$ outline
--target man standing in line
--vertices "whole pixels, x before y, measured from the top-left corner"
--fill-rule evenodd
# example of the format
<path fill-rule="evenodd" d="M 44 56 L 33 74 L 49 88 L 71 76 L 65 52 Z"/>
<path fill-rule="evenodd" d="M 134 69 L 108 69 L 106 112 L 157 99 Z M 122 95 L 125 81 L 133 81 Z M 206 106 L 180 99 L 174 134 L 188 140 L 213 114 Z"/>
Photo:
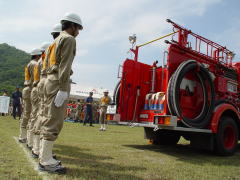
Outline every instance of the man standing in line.
<path fill-rule="evenodd" d="M 47 72 L 47 77 L 45 85 L 45 91 L 47 108 L 48 113 L 46 119 L 42 123 L 40 135 L 42 140 L 40 150 L 39 165 L 39 169 L 43 171 L 58 173 L 62 174 L 66 172 L 66 168 L 61 165 L 61 163 L 52 157 L 52 151 L 54 142 L 57 138 L 63 126 L 64 118 L 66 109 L 67 101 L 66 101 L 69 95 L 70 89 L 70 76 L 72 73 L 71 67 L 76 51 L 76 42 L 75 38 L 79 35 L 79 30 L 83 30 L 82 22 L 80 18 L 77 14 L 73 13 L 67 13 L 61 20 L 62 27 L 62 31 L 59 36 L 55 39 L 53 43 L 49 48 L 49 55 L 46 57 L 49 64 Z"/>
<path fill-rule="evenodd" d="M 31 102 L 31 92 L 33 84 L 33 73 L 34 67 L 41 56 L 41 52 L 42 53 L 40 49 L 33 49 L 31 53 L 30 52 L 31 57 L 31 61 L 29 62 L 25 68 L 25 79 L 24 86 L 25 86 L 22 92 L 24 109 L 23 116 L 20 121 L 20 129 L 19 142 L 24 143 L 25 143 L 27 139 L 28 143 L 28 146 L 31 147 L 32 145 L 32 141 L 29 134 L 30 134 L 29 130 L 27 133 L 27 129 L 28 121 L 29 121 L 32 107 Z"/>
<path fill-rule="evenodd" d="M 49 43 L 44 43 L 42 46 L 42 51 L 43 51 L 42 55 L 42 59 L 39 62 L 40 82 L 39 80 L 38 87 L 38 93 L 40 101 L 40 106 L 36 123 L 34 125 L 34 131 L 33 129 L 34 134 L 34 138 L 33 149 L 32 154 L 33 158 L 39 158 L 39 150 L 41 145 L 40 140 L 40 133 L 42 121 L 43 122 L 46 118 L 47 111 L 46 106 L 45 100 L 46 98 L 44 96 L 45 82 L 47 77 L 47 70 L 48 62 L 45 60 L 47 59 L 46 56 L 48 56 L 48 49 L 50 45 Z M 59 23 L 54 26 L 52 31 L 51 34 L 53 37 L 53 39 L 56 39 L 59 35 L 62 30 L 62 25 Z"/>
<path fill-rule="evenodd" d="M 109 104 L 110 104 L 112 100 L 111 99 L 108 95 L 109 91 L 105 89 L 103 93 L 104 93 L 104 96 L 100 99 L 99 103 L 100 107 L 100 115 L 99 120 L 101 125 L 100 130 L 101 131 L 105 131 L 106 129 L 106 123 L 107 125 L 106 116 L 107 108 Z"/>
<path fill-rule="evenodd" d="M 32 157 L 34 158 L 38 158 L 39 150 L 40 139 L 39 136 L 36 136 L 36 127 L 39 123 L 38 122 L 38 117 L 40 116 L 39 111 L 43 110 L 42 109 L 40 95 L 41 91 L 39 91 L 39 86 L 41 75 L 40 77 L 43 62 L 45 58 L 45 51 L 48 47 L 51 44 L 46 42 L 42 44 L 41 48 L 42 54 L 40 59 L 34 68 L 34 81 L 33 86 L 34 86 L 31 93 L 32 105 L 32 109 L 30 126 L 30 130 L 33 135 L 33 140 Z M 40 107 L 39 105 L 40 102 Z"/>
<path fill-rule="evenodd" d="M 39 99 L 37 87 L 38 84 L 40 79 L 39 70 L 39 61 L 35 64 L 33 72 L 33 87 L 31 93 L 31 98 L 32 110 L 30 115 L 30 119 L 28 123 L 29 138 L 28 145 L 27 143 L 28 148 L 32 150 L 33 149 L 34 141 L 34 136 L 33 127 L 37 119 L 37 115 L 39 107 Z M 41 62 L 41 57 L 40 60 Z"/>
<path fill-rule="evenodd" d="M 18 85 L 16 88 L 16 90 L 12 95 L 13 111 L 13 118 L 16 119 L 16 116 L 17 114 L 20 120 L 21 114 L 21 109 L 22 111 L 21 104 L 22 98 L 22 94 L 19 89 L 20 89 Z"/>
<path fill-rule="evenodd" d="M 93 116 L 92 112 L 93 114 L 92 109 L 93 99 L 92 95 L 93 97 L 93 92 L 90 92 L 89 95 L 90 96 L 85 99 L 86 106 L 86 110 L 85 114 L 84 121 L 83 125 L 85 126 L 88 121 L 91 127 L 92 126 L 93 128 L 92 122 Z"/>

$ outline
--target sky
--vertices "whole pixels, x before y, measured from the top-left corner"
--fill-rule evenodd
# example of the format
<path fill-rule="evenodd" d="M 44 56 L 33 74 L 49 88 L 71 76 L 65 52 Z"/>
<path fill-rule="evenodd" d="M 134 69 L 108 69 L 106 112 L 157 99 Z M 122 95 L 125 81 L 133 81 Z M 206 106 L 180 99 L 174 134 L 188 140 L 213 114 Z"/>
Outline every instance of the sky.
<path fill-rule="evenodd" d="M 119 79 L 117 78 L 119 66 L 126 58 L 133 57 L 129 50 L 131 46 L 128 39 L 129 35 L 136 34 L 137 38 L 137 45 L 172 32 L 172 26 L 165 21 L 169 19 L 186 27 L 196 33 L 220 44 L 227 47 L 236 53 L 235 61 L 240 61 L 240 0 L 87 0 L 20 0 L 0 0 L 0 43 L 6 43 L 19 49 L 29 52 L 34 48 L 40 47 L 43 42 L 53 42 L 50 33 L 54 25 L 59 22 L 66 12 L 73 12 L 79 14 L 82 20 L 84 28 L 76 39 L 77 41 L 77 53 L 72 68 L 74 73 L 72 77 L 73 81 L 84 87 L 104 87 L 113 90 Z M 167 46 L 162 40 L 140 49 L 139 61 L 149 64 L 152 64 L 154 60 L 162 61 L 164 51 L 167 50 Z"/>

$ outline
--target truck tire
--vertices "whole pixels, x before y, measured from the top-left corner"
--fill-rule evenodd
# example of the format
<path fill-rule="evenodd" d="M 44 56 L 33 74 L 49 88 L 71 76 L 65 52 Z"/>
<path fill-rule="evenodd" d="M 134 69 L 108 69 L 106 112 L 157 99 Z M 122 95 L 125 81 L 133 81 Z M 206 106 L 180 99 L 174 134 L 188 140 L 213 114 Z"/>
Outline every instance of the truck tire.
<path fill-rule="evenodd" d="M 232 155 L 236 152 L 238 144 L 239 131 L 236 123 L 231 117 L 227 116 L 222 116 L 220 122 L 218 129 L 218 131 L 215 138 L 215 149 L 218 154 L 223 156 L 227 156 Z"/>

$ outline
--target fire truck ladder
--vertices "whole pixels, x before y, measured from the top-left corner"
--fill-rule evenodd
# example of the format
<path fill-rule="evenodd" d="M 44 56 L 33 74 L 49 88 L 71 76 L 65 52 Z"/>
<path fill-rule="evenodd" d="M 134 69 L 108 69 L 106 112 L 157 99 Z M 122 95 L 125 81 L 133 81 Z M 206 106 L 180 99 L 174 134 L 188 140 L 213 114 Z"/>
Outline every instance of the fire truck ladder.
<path fill-rule="evenodd" d="M 182 47 L 192 51 L 206 57 L 213 63 L 216 63 L 221 64 L 227 67 L 231 67 L 232 65 L 232 60 L 234 56 L 234 53 L 226 48 L 226 47 L 219 45 L 219 44 L 212 41 L 192 32 L 192 31 L 185 28 L 177 24 L 169 19 L 167 19 L 167 22 L 172 24 L 175 29 L 176 27 L 178 34 L 178 41 L 173 41 Z M 187 40 L 192 38 L 195 42 L 192 43 Z M 191 45 L 195 43 L 195 47 L 192 49 Z M 201 47 L 205 47 L 205 51 L 203 48 Z"/>

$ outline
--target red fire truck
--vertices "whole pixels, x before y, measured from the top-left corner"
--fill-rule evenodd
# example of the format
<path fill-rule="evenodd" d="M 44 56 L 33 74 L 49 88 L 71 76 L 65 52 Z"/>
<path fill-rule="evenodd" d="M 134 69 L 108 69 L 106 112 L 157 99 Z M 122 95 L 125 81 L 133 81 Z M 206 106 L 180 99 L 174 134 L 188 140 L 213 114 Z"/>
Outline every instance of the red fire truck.
<path fill-rule="evenodd" d="M 238 143 L 240 129 L 240 116 L 239 109 L 240 105 L 239 96 L 239 80 L 240 63 L 232 63 L 234 53 L 225 47 L 192 32 L 168 19 L 167 22 L 173 26 L 173 32 L 167 35 L 141 45 L 134 45 L 136 37 L 130 35 L 129 40 L 134 44 L 130 50 L 134 55 L 133 59 L 127 59 L 123 62 L 120 82 L 116 86 L 114 94 L 114 100 L 117 107 L 117 111 L 113 118 L 121 124 L 144 127 L 145 137 L 150 140 L 153 144 L 166 145 L 172 145 L 177 144 L 181 136 L 188 140 L 193 147 L 209 149 L 214 151 L 221 155 L 231 155 L 236 152 Z M 172 35 L 172 40 L 164 40 L 169 45 L 168 50 L 164 52 L 164 56 L 160 67 L 155 61 L 151 66 L 138 61 L 138 54 L 141 47 L 164 38 Z"/>

